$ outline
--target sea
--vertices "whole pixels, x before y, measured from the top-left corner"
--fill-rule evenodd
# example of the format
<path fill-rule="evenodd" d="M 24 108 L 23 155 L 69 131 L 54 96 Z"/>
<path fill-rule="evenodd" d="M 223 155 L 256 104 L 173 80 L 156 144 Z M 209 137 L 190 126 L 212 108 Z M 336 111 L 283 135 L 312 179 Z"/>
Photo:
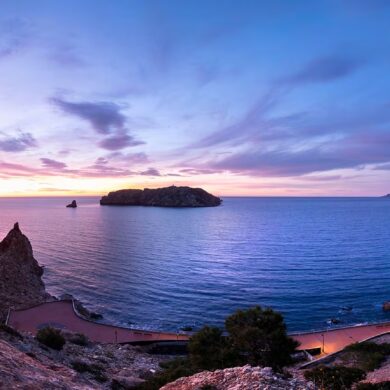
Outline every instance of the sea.
<path fill-rule="evenodd" d="M 390 313 L 382 310 L 382 303 L 390 299 L 390 198 L 274 198 L 224 197 L 222 206 L 207 208 L 172 208 L 100 206 L 98 197 L 79 197 L 77 210 L 64 207 L 74 198 L 0 198 L 0 233 L 3 238 L 16 221 L 31 241 L 35 257 L 44 268 L 44 280 L 48 291 L 57 296 L 68 293 L 83 301 L 88 308 L 103 314 L 103 321 L 133 328 L 178 331 L 184 327 L 199 328 L 205 324 L 223 326 L 225 318 L 236 310 L 258 305 L 275 309 L 283 314 L 289 331 L 293 332 L 362 323 L 390 320 Z M 338 325 L 330 324 L 331 319 L 339 321 Z"/>

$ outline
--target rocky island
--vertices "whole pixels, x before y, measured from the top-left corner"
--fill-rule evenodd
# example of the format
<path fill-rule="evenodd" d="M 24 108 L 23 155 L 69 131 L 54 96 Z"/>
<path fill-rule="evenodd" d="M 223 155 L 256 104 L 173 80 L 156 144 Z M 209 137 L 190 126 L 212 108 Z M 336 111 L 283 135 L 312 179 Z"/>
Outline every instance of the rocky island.
<path fill-rule="evenodd" d="M 157 189 L 151 189 L 145 188 L 144 190 L 138 189 L 126 189 L 110 192 L 107 196 L 103 196 L 100 201 L 100 205 L 133 206 L 144 206 L 167 207 L 210 207 L 219 206 L 222 201 L 220 198 L 213 195 L 200 188 L 194 188 L 183 186 L 181 187 L 171 186 Z"/>
<path fill-rule="evenodd" d="M 74 200 L 69 204 L 65 206 L 68 208 L 77 208 L 77 204 L 76 200 Z"/>

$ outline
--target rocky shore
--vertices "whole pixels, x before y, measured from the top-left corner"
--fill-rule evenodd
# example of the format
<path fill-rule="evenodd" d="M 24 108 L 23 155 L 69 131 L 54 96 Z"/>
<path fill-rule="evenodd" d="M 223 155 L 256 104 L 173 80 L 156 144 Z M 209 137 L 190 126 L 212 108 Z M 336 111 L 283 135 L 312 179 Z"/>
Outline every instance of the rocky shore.
<path fill-rule="evenodd" d="M 171 186 L 157 189 L 149 189 L 145 188 L 144 190 L 136 189 L 126 189 L 110 192 L 107 196 L 103 196 L 100 201 L 100 205 L 133 206 L 144 206 L 167 207 L 212 207 L 221 205 L 222 200 L 200 188 L 182 187 Z"/>

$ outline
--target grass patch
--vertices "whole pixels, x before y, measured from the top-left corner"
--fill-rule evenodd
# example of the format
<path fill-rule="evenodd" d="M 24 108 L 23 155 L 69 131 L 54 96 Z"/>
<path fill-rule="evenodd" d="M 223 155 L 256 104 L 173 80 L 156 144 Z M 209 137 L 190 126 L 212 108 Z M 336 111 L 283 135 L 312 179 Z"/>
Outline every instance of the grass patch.
<path fill-rule="evenodd" d="M 346 390 L 350 389 L 353 384 L 365 378 L 366 375 L 364 371 L 358 368 L 349 367 L 341 366 L 330 367 L 324 366 L 319 366 L 311 370 L 306 371 L 304 375 L 306 379 L 311 381 L 317 386 L 322 389 L 327 390 Z"/>
<path fill-rule="evenodd" d="M 197 370 L 192 367 L 188 359 L 184 358 L 180 358 L 168 362 L 164 362 L 159 365 L 165 370 L 156 373 L 155 375 L 145 382 L 135 387 L 136 390 L 158 390 L 164 385 L 168 383 L 172 382 L 181 377 L 190 376 L 202 370 Z"/>
<path fill-rule="evenodd" d="M 89 344 L 89 340 L 88 339 L 85 335 L 80 333 L 76 333 L 69 338 L 69 342 L 80 346 L 86 346 Z"/>
<path fill-rule="evenodd" d="M 5 324 L 0 324 L 0 331 L 2 331 L 10 335 L 18 338 L 22 340 L 23 338 L 23 337 L 18 331 L 11 327 Z"/>
<path fill-rule="evenodd" d="M 46 327 L 44 328 L 39 330 L 36 336 L 36 338 L 39 342 L 48 347 L 57 350 L 61 350 L 65 344 L 67 342 L 66 341 L 60 330 L 50 327 Z"/>
<path fill-rule="evenodd" d="M 73 369 L 80 373 L 87 373 L 91 374 L 93 378 L 97 381 L 101 383 L 106 382 L 108 379 L 106 375 L 105 376 L 104 368 L 101 366 L 97 364 L 91 364 L 78 360 L 71 362 L 71 364 Z"/>
<path fill-rule="evenodd" d="M 386 343 L 382 344 L 377 344 L 373 342 L 364 342 L 362 343 L 356 343 L 349 346 L 344 349 L 342 360 L 346 361 L 353 362 L 354 367 L 360 368 L 366 372 L 372 371 L 381 366 L 382 363 L 386 360 L 386 356 L 390 355 L 390 344 Z"/>

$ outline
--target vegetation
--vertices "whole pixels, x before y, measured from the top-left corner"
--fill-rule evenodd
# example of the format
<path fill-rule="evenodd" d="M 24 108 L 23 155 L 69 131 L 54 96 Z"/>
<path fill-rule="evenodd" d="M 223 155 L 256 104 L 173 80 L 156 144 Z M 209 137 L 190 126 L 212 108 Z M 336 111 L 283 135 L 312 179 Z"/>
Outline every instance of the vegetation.
<path fill-rule="evenodd" d="M 48 347 L 57 350 L 61 350 L 65 344 L 66 341 L 60 330 L 50 327 L 46 327 L 39 330 L 36 336 L 36 338 L 39 342 Z"/>
<path fill-rule="evenodd" d="M 97 364 L 91 364 L 78 360 L 71 362 L 72 367 L 78 372 L 81 373 L 90 373 L 95 380 L 102 383 L 107 381 L 108 379 L 104 372 L 104 368 L 101 366 Z"/>
<path fill-rule="evenodd" d="M 364 379 L 366 374 L 362 369 L 342 366 L 326 367 L 328 366 L 319 366 L 311 370 L 306 371 L 304 375 L 306 379 L 312 381 L 317 386 L 321 389 L 328 390 L 346 390 L 351 389 L 352 384 Z"/>
<path fill-rule="evenodd" d="M 188 345 L 189 359 L 192 367 L 196 368 L 198 370 L 212 370 L 234 366 L 236 360 L 234 352 L 229 343 L 229 339 L 223 336 L 222 332 L 219 328 L 213 327 L 205 326 L 191 338 Z"/>
<path fill-rule="evenodd" d="M 373 384 L 371 383 L 361 383 L 356 386 L 356 390 L 390 390 L 390 381 L 384 381 L 386 382 L 381 382 Z"/>
<path fill-rule="evenodd" d="M 275 369 L 279 369 L 291 363 L 292 361 L 291 356 L 296 350 L 298 343 L 292 339 L 288 337 L 282 315 L 270 309 L 263 309 L 258 306 L 244 311 L 240 310 L 226 319 L 225 325 L 229 335 L 231 346 L 239 356 L 240 364 L 249 364 L 253 366 L 269 366 Z"/>
<path fill-rule="evenodd" d="M 69 338 L 69 341 L 74 344 L 81 346 L 86 346 L 89 344 L 89 340 L 88 339 L 85 335 L 80 333 L 76 333 Z"/>
<path fill-rule="evenodd" d="M 291 363 L 291 356 L 295 351 L 298 344 L 287 336 L 286 329 L 282 316 L 270 309 L 263 309 L 258 307 L 246 310 L 240 310 L 227 318 L 225 324 L 227 334 L 223 333 L 219 328 L 206 326 L 191 337 L 188 346 L 188 357 L 174 360 L 160 365 L 164 369 L 144 383 L 138 386 L 138 390 L 153 390 L 158 389 L 165 384 L 184 376 L 190 376 L 200 371 L 220 369 L 248 364 L 255 366 L 269 366 L 279 370 L 286 365 Z"/>
<path fill-rule="evenodd" d="M 18 338 L 22 340 L 23 338 L 23 337 L 18 331 L 11 327 L 5 324 L 0 324 L 0 331 L 2 331 L 10 335 Z"/>
<path fill-rule="evenodd" d="M 363 370 L 367 372 L 371 371 L 379 367 L 386 360 L 386 356 L 390 355 L 390 344 L 385 343 L 383 344 L 377 344 L 373 342 L 364 342 L 362 343 L 356 343 L 349 346 L 345 348 L 343 356 L 343 360 L 352 361 L 354 362 L 354 366 Z"/>

